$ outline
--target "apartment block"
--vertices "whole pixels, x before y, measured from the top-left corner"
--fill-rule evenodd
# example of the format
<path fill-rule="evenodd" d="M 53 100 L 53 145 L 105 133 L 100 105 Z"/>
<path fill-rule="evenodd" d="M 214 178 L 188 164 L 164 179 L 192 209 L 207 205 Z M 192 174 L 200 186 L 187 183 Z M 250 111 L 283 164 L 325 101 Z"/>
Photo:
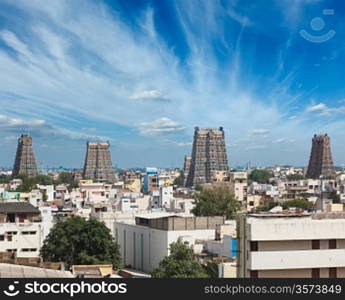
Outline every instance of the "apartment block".
<path fill-rule="evenodd" d="M 9 202 L 5 203 L 0 203 L 0 252 L 7 252 L 15 254 L 18 257 L 38 257 L 40 248 L 42 243 L 42 226 L 40 214 L 40 211 L 29 203 L 17 202 Z"/>
<path fill-rule="evenodd" d="M 149 272 L 158 267 L 159 263 L 164 257 L 169 255 L 169 245 L 173 242 L 181 241 L 189 243 L 193 248 L 195 252 L 201 252 L 202 246 L 202 241 L 215 240 L 217 226 L 224 224 L 224 217 L 184 217 L 173 214 L 165 213 L 151 213 L 149 214 L 137 215 L 135 219 L 135 223 L 129 222 L 115 222 L 115 240 L 119 243 L 123 265 L 145 272 Z"/>
<path fill-rule="evenodd" d="M 238 253 L 237 277 L 267 278 L 267 277 L 306 278 L 345 278 L 345 212 L 308 214 L 304 213 L 283 212 L 281 213 L 264 213 L 239 216 L 237 221 Z"/>

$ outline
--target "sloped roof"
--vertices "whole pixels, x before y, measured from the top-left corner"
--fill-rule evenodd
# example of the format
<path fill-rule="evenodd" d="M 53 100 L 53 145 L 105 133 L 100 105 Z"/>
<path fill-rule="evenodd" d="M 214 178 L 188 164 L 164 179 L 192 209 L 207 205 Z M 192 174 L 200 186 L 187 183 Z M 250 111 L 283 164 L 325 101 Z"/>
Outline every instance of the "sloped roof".
<path fill-rule="evenodd" d="M 0 213 L 29 213 L 38 214 L 40 213 L 39 209 L 35 208 L 32 204 L 25 202 L 2 202 L 4 203 L 0 203 Z"/>

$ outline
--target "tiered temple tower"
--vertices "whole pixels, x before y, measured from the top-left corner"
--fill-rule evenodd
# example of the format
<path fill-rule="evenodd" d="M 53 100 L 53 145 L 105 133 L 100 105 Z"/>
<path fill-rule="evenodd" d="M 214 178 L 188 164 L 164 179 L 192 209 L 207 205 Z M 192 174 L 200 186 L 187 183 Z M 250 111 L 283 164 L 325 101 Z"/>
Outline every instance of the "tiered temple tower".
<path fill-rule="evenodd" d="M 221 126 L 219 129 L 213 128 L 209 128 L 199 129 L 199 127 L 195 127 L 192 155 L 187 179 L 186 186 L 194 186 L 200 184 L 200 185 L 212 182 L 212 177 L 215 171 L 222 171 L 229 172 L 226 148 L 223 128 Z"/>
<path fill-rule="evenodd" d="M 322 178 L 335 178 L 336 172 L 333 163 L 332 155 L 331 151 L 330 138 L 327 134 L 323 134 L 317 135 L 315 134 L 312 140 L 312 148 L 308 168 L 306 176 L 309 178 L 317 179 Z"/>
<path fill-rule="evenodd" d="M 20 138 L 18 139 L 18 143 L 16 155 L 14 165 L 12 172 L 12 177 L 14 178 L 21 174 L 30 176 L 30 177 L 39 175 L 38 174 L 32 143 L 32 137 L 27 134 L 22 134 Z"/>
<path fill-rule="evenodd" d="M 83 179 L 94 179 L 99 181 L 108 182 L 115 182 L 115 174 L 112 165 L 110 150 L 110 143 L 93 143 L 87 142 L 87 149 L 85 162 L 83 174 Z"/>

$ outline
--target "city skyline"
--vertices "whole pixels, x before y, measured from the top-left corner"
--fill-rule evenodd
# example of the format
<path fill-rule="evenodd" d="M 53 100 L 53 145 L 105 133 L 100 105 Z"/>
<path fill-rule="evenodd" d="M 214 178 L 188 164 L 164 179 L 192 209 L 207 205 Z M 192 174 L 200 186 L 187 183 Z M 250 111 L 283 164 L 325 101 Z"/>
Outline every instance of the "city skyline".
<path fill-rule="evenodd" d="M 0 101 L 2 108 L 0 115 L 0 165 L 12 167 L 17 140 L 22 132 L 31 134 L 38 166 L 40 161 L 51 166 L 82 167 L 86 141 L 110 141 L 113 164 L 119 167 L 162 166 L 182 167 L 184 155 L 191 155 L 194 127 L 224 127 L 230 168 L 250 162 L 259 166 L 279 164 L 307 166 L 310 153 L 310 140 L 315 133 L 327 133 L 331 136 L 334 165 L 344 165 L 345 137 L 345 86 L 342 82 L 342 67 L 345 63 L 343 41 L 345 32 L 340 22 L 345 12 L 337 1 L 308 0 L 298 1 L 273 0 L 255 4 L 250 1 L 177 1 L 173 3 L 160 1 L 82 1 L 54 1 L 48 6 L 39 1 L 1 1 L 0 54 Z M 301 30 L 323 37 L 332 30 L 335 34 L 328 40 L 314 42 L 306 39 Z"/>

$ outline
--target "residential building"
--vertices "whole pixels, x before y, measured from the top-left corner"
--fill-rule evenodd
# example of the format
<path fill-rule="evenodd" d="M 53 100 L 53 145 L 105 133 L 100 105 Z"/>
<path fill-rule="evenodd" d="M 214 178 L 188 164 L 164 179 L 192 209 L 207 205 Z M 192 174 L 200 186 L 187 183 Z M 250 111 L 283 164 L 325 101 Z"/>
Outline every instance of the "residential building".
<path fill-rule="evenodd" d="M 136 215 L 135 222 L 115 222 L 115 239 L 119 244 L 124 265 L 135 269 L 150 273 L 154 269 L 158 267 L 159 263 L 164 257 L 169 255 L 169 245 L 173 242 L 181 241 L 190 243 L 188 244 L 193 247 L 195 253 L 202 251 L 203 247 L 202 241 L 213 240 L 215 239 L 217 225 L 224 224 L 224 217 L 182 217 L 175 214 L 167 213 L 149 213 L 151 214 Z"/>
<path fill-rule="evenodd" d="M 42 242 L 42 226 L 40 214 L 40 211 L 31 204 L 24 202 L 7 202 L 5 203 L 0 203 L 0 252 L 8 252 L 15 253 L 17 257 L 35 257 L 39 256 L 39 252 Z"/>
<path fill-rule="evenodd" d="M 238 248 L 238 267 L 237 271 L 238 277 L 271 277 L 285 277 L 289 278 L 300 277 L 327 277 L 345 277 L 345 212 L 320 213 L 312 214 L 284 211 L 280 213 L 264 213 L 239 216 L 237 226 Z"/>

